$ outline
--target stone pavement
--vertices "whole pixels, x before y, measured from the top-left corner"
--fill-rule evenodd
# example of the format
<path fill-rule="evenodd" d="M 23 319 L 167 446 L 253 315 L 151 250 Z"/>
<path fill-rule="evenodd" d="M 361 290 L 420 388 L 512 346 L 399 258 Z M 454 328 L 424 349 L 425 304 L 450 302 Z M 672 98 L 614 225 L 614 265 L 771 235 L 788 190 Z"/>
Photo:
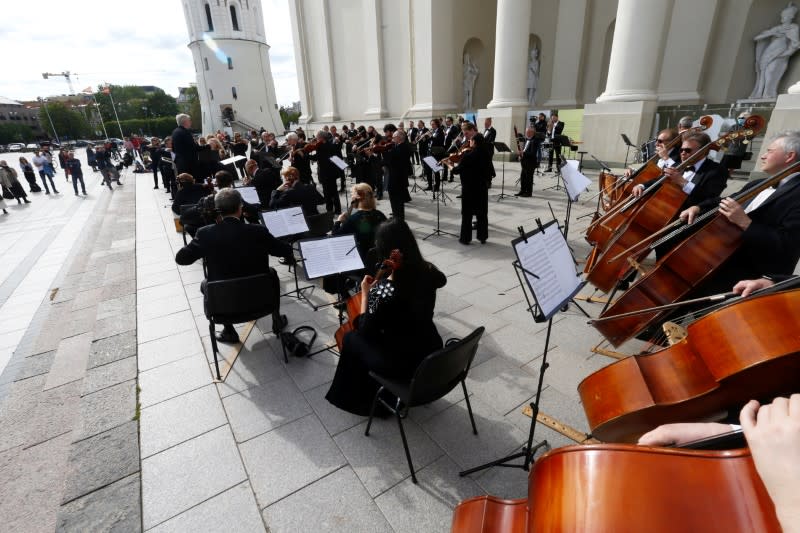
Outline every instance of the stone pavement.
<path fill-rule="evenodd" d="M 457 472 L 518 450 L 526 438 L 530 422 L 520 411 L 534 397 L 547 325 L 532 322 L 511 265 L 516 226 L 534 227 L 534 218 L 551 219 L 548 201 L 561 219 L 566 209 L 565 192 L 545 189 L 555 183 L 552 176 L 537 177 L 533 199 L 490 200 L 490 242 L 461 246 L 454 237 L 443 235 L 420 241 L 423 254 L 449 276 L 447 286 L 438 292 L 435 320 L 444 338 L 461 337 L 479 326 L 487 327 L 467 383 L 479 433 L 472 435 L 461 389 L 426 407 L 414 408 L 405 425 L 420 484 L 411 483 L 396 423 L 377 419 L 369 437 L 363 435 L 366 419 L 338 411 L 323 399 L 338 361 L 330 352 L 285 363 L 267 318 L 252 329 L 225 383 L 213 383 L 209 336 L 200 294 L 201 266 L 178 267 L 173 255 L 183 245 L 163 190 L 152 190 L 150 175 L 130 175 L 126 186 L 109 193 L 93 183 L 89 203 L 44 220 L 33 218 L 23 226 L 39 232 L 39 245 L 25 238 L 4 253 L 25 255 L 0 280 L 0 314 L 10 301 L 31 315 L 8 315 L 10 332 L 22 339 L 0 379 L 0 521 L 11 531 L 364 531 L 448 531 L 453 507 L 464 498 L 489 492 L 500 497 L 520 497 L 526 494 L 526 472 L 496 467 L 462 479 Z M 546 413 L 580 430 L 588 429 L 575 391 L 580 379 L 611 361 L 589 351 L 600 339 L 575 307 L 555 316 L 541 408 Z M 329 343 L 338 323 L 335 311 L 284 297 L 281 306 L 293 327 L 309 323 L 321 334 L 316 345 Z M 420 191 L 407 208 L 407 220 L 419 238 L 431 233 L 436 221 L 436 205 Z M 578 259 L 588 251 L 581 237 L 595 202 L 587 201 L 574 205 L 569 240 Z M 455 203 L 441 207 L 441 229 L 457 234 L 460 217 L 456 188 L 447 187 Z M 566 437 L 538 425 L 536 441 L 546 438 L 553 447 L 572 443 Z M 519 165 L 507 164 L 506 191 L 513 194 Z M 74 233 L 47 243 L 56 221 Z M 285 289 L 294 280 L 285 266 L 276 265 Z M 310 298 L 318 303 L 328 300 L 319 288 Z M 599 313 L 599 304 L 582 304 L 591 314 Z M 231 358 L 234 348 L 222 345 L 223 355 Z"/>

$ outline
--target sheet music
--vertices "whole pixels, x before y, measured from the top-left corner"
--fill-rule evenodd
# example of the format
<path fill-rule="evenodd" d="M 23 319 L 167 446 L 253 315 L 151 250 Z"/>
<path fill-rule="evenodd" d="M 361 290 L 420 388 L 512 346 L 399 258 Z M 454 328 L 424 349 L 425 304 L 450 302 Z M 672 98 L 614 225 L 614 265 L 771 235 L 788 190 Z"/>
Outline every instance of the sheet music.
<path fill-rule="evenodd" d="M 220 164 L 225 165 L 233 164 L 234 163 L 240 160 L 247 159 L 245 156 L 239 155 L 237 155 L 220 161 Z"/>
<path fill-rule="evenodd" d="M 567 160 L 565 165 L 561 169 L 562 175 L 570 200 L 574 202 L 576 201 L 581 193 L 587 189 L 591 182 L 585 175 L 578 171 L 579 162 L 575 160 Z"/>
<path fill-rule="evenodd" d="M 307 221 L 303 215 L 302 208 L 298 207 L 291 207 L 275 211 L 261 212 L 262 219 L 265 225 L 272 235 L 276 237 L 280 237 L 304 233 L 308 231 Z"/>
<path fill-rule="evenodd" d="M 252 204 L 260 204 L 260 200 L 257 193 L 255 187 L 240 187 L 235 189 L 241 194 L 243 201 Z"/>
<path fill-rule="evenodd" d="M 299 242 L 301 254 L 303 258 L 307 277 L 313 279 L 333 274 L 353 271 L 363 269 L 364 265 L 357 250 L 354 235 L 346 235 L 301 241 Z"/>
<path fill-rule="evenodd" d="M 444 169 L 443 168 L 436 160 L 433 156 L 427 156 L 422 160 L 435 172 L 440 172 Z"/>
<path fill-rule="evenodd" d="M 348 167 L 347 163 L 338 156 L 334 155 L 329 158 L 336 166 L 342 170 L 344 170 Z"/>
<path fill-rule="evenodd" d="M 526 235 L 527 244 L 523 238 L 514 240 L 513 246 L 529 286 L 534 295 L 545 318 L 549 318 L 562 306 L 579 291 L 583 283 L 580 277 L 576 272 L 575 263 L 566 241 L 556 225 L 552 222 L 544 226 L 544 232 L 536 231 Z M 531 273 L 539 277 L 537 280 Z"/>

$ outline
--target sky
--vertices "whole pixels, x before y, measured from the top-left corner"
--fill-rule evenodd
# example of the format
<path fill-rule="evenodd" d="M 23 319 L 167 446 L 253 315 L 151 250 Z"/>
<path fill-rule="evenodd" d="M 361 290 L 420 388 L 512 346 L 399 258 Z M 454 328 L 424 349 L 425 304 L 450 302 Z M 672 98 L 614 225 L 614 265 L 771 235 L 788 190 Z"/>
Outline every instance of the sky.
<path fill-rule="evenodd" d="M 41 0 L 35 3 L 7 1 L 0 2 L 0 45 L 3 75 L 0 79 L 0 95 L 16 100 L 33 100 L 37 98 L 70 93 L 64 77 L 42 78 L 42 72 L 59 73 L 70 70 L 75 91 L 79 92 L 90 86 L 95 91 L 102 82 L 120 85 L 154 85 L 177 97 L 179 87 L 196 81 L 191 52 L 188 47 L 188 33 L 180 0 L 108 0 L 86 4 L 56 0 Z M 288 0 L 262 0 L 262 13 L 268 13 L 264 22 L 278 104 L 285 105 L 299 100 Z"/>

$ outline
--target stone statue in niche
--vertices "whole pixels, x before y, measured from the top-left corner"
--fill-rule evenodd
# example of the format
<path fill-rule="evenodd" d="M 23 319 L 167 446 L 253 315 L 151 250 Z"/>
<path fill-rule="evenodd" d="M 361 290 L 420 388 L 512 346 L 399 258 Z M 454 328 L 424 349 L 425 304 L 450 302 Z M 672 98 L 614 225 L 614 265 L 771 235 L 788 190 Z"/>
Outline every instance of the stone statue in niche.
<path fill-rule="evenodd" d="M 777 87 L 787 68 L 789 59 L 800 47 L 800 31 L 793 21 L 799 9 L 791 1 L 781 13 L 781 24 L 759 33 L 754 39 L 756 44 L 755 59 L 756 81 L 750 99 L 768 99 L 777 97 Z"/>
<path fill-rule="evenodd" d="M 535 45 L 530 52 L 530 57 L 528 65 L 527 90 L 527 98 L 530 106 L 535 106 L 535 96 L 538 85 L 539 69 L 540 69 L 539 52 L 538 48 Z"/>
<path fill-rule="evenodd" d="M 464 105 L 464 110 L 469 110 L 473 109 L 473 94 L 476 81 L 479 74 L 479 68 L 472 61 L 469 53 L 465 53 L 463 63 L 463 83 Z"/>

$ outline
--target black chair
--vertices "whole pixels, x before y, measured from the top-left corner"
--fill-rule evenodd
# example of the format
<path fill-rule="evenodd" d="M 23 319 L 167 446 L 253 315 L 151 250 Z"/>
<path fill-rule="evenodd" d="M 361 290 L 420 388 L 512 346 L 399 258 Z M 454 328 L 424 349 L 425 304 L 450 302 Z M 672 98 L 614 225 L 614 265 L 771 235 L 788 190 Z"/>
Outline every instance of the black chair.
<path fill-rule="evenodd" d="M 453 342 L 449 341 L 445 347 L 427 356 L 420 364 L 409 382 L 392 380 L 370 372 L 371 376 L 381 385 L 374 398 L 371 408 L 365 435 L 368 436 L 378 401 L 396 416 L 405 452 L 413 483 L 417 483 L 416 477 L 402 421 L 408 414 L 408 410 L 413 407 L 430 403 L 445 396 L 460 382 L 463 390 L 473 432 L 478 435 L 465 382 L 469 370 L 476 353 L 480 339 L 485 330 L 484 326 L 480 327 L 464 338 Z M 385 391 L 391 393 L 396 400 L 392 406 L 380 396 Z"/>
<path fill-rule="evenodd" d="M 217 379 L 221 380 L 218 359 L 218 348 L 215 329 L 216 323 L 225 323 L 236 324 L 258 319 L 271 314 L 275 309 L 274 303 L 279 300 L 273 289 L 273 274 L 264 273 L 252 276 L 207 282 L 204 285 L 204 311 L 208 320 Z M 284 359 L 288 364 L 288 358 L 282 342 Z"/>
<path fill-rule="evenodd" d="M 182 238 L 185 246 L 187 243 L 187 236 L 186 224 L 184 224 L 185 216 L 189 214 L 193 208 L 194 210 L 199 206 L 196 204 L 182 204 L 179 208 L 180 213 L 179 218 L 182 228 Z M 195 231 L 198 229 L 196 226 Z"/>

